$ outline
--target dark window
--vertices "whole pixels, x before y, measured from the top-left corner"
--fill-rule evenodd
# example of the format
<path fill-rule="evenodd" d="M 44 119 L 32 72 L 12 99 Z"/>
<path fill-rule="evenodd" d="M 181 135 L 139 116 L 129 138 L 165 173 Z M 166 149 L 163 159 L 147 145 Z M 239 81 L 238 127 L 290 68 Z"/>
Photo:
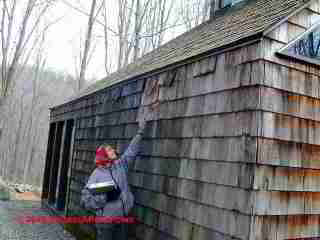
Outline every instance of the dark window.
<path fill-rule="evenodd" d="M 288 56 L 297 58 L 301 60 L 313 63 L 318 64 L 320 63 L 320 26 L 318 23 L 317 25 L 313 27 L 290 44 L 285 47 L 285 48 L 280 50 L 279 53 Z"/>
<path fill-rule="evenodd" d="M 220 8 L 224 8 L 230 6 L 231 6 L 239 2 L 244 1 L 242 0 L 220 0 Z"/>

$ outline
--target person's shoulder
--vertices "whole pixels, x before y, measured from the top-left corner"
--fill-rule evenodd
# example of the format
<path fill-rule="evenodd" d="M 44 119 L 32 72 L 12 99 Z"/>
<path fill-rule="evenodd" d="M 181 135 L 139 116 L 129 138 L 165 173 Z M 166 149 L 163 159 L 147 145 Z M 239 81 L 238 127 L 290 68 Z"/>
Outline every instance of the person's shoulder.
<path fill-rule="evenodd" d="M 121 158 L 119 158 L 115 161 L 111 167 L 112 170 L 116 170 L 120 168 L 122 166 L 123 162 L 123 154 L 119 157 Z"/>
<path fill-rule="evenodd" d="M 101 168 L 100 167 L 96 167 L 93 171 L 92 174 L 97 173 L 95 172 L 100 172 L 101 170 Z"/>
<path fill-rule="evenodd" d="M 102 173 L 103 169 L 99 167 L 97 167 L 92 171 L 91 176 L 96 176 Z"/>

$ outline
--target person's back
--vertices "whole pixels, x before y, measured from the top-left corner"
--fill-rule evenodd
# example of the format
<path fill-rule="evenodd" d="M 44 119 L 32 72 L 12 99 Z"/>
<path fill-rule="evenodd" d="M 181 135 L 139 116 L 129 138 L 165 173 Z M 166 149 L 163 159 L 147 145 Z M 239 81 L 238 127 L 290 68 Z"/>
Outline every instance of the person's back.
<path fill-rule="evenodd" d="M 91 175 L 85 187 L 82 191 L 81 204 L 85 207 L 96 211 L 96 216 L 101 217 L 127 217 L 134 204 L 134 197 L 129 187 L 127 178 L 128 168 L 131 163 L 135 158 L 138 152 L 146 124 L 145 119 L 139 122 L 139 130 L 136 136 L 133 138 L 125 152 L 118 158 L 114 148 L 109 145 L 103 145 L 97 149 L 96 162 L 97 167 Z M 97 231 L 97 239 L 127 239 L 127 224 L 96 223 Z M 100 193 L 93 195 L 89 190 L 88 186 L 95 183 L 109 182 L 113 181 L 117 187 L 117 191 L 113 194 Z"/>

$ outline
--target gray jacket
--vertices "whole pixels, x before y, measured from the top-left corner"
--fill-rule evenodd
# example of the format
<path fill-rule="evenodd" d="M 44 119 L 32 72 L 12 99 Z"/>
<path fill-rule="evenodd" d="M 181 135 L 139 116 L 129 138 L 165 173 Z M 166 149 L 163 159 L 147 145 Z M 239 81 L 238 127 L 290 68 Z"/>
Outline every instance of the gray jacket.
<path fill-rule="evenodd" d="M 101 167 L 96 168 L 91 175 L 85 187 L 82 191 L 81 198 L 81 203 L 85 208 L 95 210 L 97 216 L 124 216 L 128 214 L 134 203 L 134 198 L 129 186 L 127 178 L 128 172 L 128 166 L 137 156 L 141 141 L 144 128 L 141 128 L 138 133 L 131 141 L 127 149 L 115 163 L 109 168 Z M 119 199 L 114 201 L 107 201 L 105 194 L 100 194 L 93 196 L 87 188 L 88 185 L 93 183 L 100 182 L 109 181 L 113 179 L 121 189 L 121 194 Z"/>

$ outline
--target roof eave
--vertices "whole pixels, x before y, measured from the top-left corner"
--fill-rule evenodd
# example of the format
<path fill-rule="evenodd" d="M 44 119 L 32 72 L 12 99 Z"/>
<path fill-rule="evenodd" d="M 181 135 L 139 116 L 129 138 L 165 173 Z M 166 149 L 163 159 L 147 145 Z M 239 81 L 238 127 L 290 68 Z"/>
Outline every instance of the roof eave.
<path fill-rule="evenodd" d="M 309 6 L 313 0 L 304 0 L 307 2 L 300 7 L 288 15 L 286 16 L 277 23 L 275 24 L 273 24 L 266 28 L 263 32 L 263 36 L 265 36 L 267 35 L 278 27 L 283 23 L 287 21 L 287 20 L 295 15 L 301 11 L 305 8 Z"/>
<path fill-rule="evenodd" d="M 234 42 L 224 46 L 210 50 L 200 54 L 172 64 L 162 68 L 156 69 L 150 72 L 148 72 L 126 79 L 124 79 L 111 85 L 79 97 L 65 103 L 49 108 L 51 112 L 52 111 L 57 108 L 63 107 L 68 104 L 74 103 L 82 100 L 100 92 L 106 89 L 106 88 L 115 87 L 120 84 L 121 84 L 125 81 L 132 81 L 138 78 L 145 78 L 151 75 L 157 74 L 185 65 L 210 56 L 215 55 L 241 47 L 255 43 L 261 41 L 263 36 L 262 32 L 259 33 L 240 39 Z"/>

